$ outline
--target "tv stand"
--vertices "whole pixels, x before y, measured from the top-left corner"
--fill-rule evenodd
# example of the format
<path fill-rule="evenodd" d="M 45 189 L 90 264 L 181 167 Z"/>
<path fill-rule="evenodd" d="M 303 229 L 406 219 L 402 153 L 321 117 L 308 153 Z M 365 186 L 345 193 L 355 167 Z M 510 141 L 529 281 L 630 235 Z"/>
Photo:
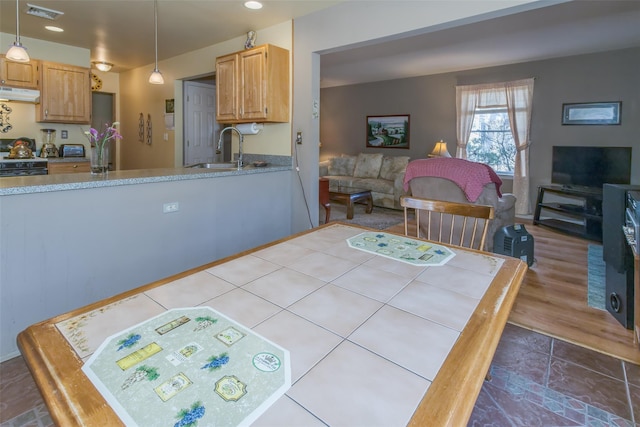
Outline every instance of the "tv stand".
<path fill-rule="evenodd" d="M 560 185 L 539 186 L 533 222 L 534 225 L 540 225 L 551 228 L 573 235 L 595 241 L 602 242 L 602 188 L 596 188 Z M 576 203 L 562 203 L 545 201 L 545 196 L 549 193 L 557 194 L 576 201 Z M 540 218 L 542 209 L 554 213 L 552 218 Z"/>

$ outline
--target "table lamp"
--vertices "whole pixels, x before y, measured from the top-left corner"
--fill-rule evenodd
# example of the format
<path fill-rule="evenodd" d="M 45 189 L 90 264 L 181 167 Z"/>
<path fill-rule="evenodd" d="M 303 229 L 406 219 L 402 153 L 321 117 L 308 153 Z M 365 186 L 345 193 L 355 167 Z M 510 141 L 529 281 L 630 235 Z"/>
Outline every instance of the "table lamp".
<path fill-rule="evenodd" d="M 433 150 L 428 156 L 429 158 L 438 157 L 451 157 L 447 149 L 447 143 L 442 140 L 441 140 L 436 143 L 436 144 Z"/>

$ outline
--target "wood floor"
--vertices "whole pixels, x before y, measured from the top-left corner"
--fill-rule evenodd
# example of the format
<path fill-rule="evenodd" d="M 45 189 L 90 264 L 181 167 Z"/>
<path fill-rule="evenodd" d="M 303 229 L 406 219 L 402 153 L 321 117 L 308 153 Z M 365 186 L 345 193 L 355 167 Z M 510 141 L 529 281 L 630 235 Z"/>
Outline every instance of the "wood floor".
<path fill-rule="evenodd" d="M 609 312 L 589 307 L 587 303 L 587 252 L 589 241 L 573 237 L 542 227 L 532 225 L 530 220 L 518 220 L 534 238 L 534 256 L 535 262 L 530 268 L 521 287 L 509 320 L 513 324 L 587 348 L 636 364 L 640 365 L 640 349 L 634 345 L 632 331 L 622 327 Z M 404 233 L 403 224 L 387 229 L 397 233 Z"/>

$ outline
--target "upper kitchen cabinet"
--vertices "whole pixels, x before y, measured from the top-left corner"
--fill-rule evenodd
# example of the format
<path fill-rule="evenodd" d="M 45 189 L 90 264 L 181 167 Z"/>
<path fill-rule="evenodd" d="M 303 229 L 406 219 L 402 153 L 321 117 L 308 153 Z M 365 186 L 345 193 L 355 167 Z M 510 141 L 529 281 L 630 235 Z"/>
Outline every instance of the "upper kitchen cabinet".
<path fill-rule="evenodd" d="M 0 85 L 4 86 L 22 88 L 35 89 L 39 89 L 39 71 L 40 61 L 31 59 L 28 63 L 23 63 L 7 60 L 3 54 L 0 58 Z"/>
<path fill-rule="evenodd" d="M 257 47 L 216 58 L 216 120 L 221 123 L 274 122 L 289 122 L 289 50 L 267 44 Z"/>
<path fill-rule="evenodd" d="M 91 92 L 90 69 L 88 68 L 42 61 L 40 74 L 41 84 L 41 98 L 40 103 L 36 108 L 36 122 L 74 123 L 87 124 L 91 122 Z"/>

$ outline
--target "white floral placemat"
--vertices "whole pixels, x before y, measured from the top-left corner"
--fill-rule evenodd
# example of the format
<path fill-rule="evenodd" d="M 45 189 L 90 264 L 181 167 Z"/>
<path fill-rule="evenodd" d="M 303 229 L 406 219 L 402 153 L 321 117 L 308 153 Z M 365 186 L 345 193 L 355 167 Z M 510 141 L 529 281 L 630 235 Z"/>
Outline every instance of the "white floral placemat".
<path fill-rule="evenodd" d="M 127 426 L 143 426 L 248 425 L 256 419 L 272 404 L 287 391 L 291 383 L 289 352 L 209 307 L 173 309 L 107 338 L 82 368 L 85 373 Z"/>
<path fill-rule="evenodd" d="M 364 232 L 346 240 L 350 247 L 414 265 L 421 266 L 439 266 L 445 264 L 456 255 L 452 250 L 447 247 L 430 242 L 418 240 L 407 237 L 381 232 Z"/>

